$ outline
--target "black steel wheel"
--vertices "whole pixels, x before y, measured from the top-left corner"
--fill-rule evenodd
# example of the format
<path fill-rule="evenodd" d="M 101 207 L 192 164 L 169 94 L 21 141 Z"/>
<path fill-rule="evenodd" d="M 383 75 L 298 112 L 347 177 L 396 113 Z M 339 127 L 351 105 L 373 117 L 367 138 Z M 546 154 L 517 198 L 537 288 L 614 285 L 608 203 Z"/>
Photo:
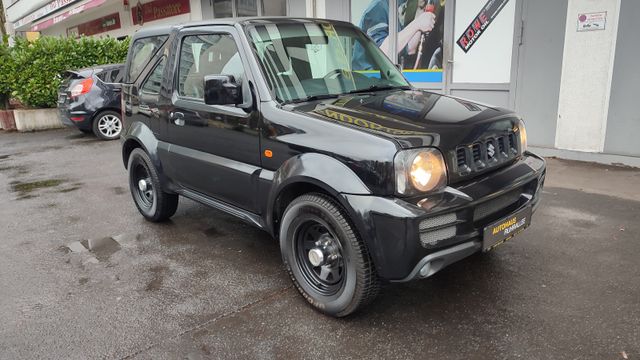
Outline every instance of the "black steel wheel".
<path fill-rule="evenodd" d="M 285 266 L 299 292 L 314 308 L 328 315 L 339 317 L 346 316 L 371 302 L 377 295 L 379 288 L 379 282 L 374 265 L 363 242 L 345 212 L 336 201 L 326 195 L 313 193 L 301 196 L 292 201 L 283 214 L 279 233 L 281 252 Z"/>
<path fill-rule="evenodd" d="M 304 222 L 300 223 L 298 227 L 294 230 L 295 234 L 296 262 L 300 268 L 301 273 L 309 285 L 317 292 L 327 296 L 336 294 L 343 286 L 345 277 L 344 270 L 345 265 L 342 252 L 342 247 L 334 234 L 329 231 L 328 226 L 312 217 L 308 217 Z"/>
<path fill-rule="evenodd" d="M 148 220 L 154 222 L 159 222 L 167 220 L 176 212 L 179 198 L 177 194 L 168 193 L 163 191 L 161 185 L 157 171 L 146 152 L 139 148 L 132 150 L 129 159 L 128 167 L 129 177 L 129 187 L 135 204 L 141 214 Z"/>

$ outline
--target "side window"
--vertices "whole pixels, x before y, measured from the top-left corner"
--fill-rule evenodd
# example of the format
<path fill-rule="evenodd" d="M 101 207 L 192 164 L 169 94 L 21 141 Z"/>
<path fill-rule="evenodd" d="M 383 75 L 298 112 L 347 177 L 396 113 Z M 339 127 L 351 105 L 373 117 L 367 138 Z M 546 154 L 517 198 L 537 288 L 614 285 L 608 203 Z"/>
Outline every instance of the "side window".
<path fill-rule="evenodd" d="M 159 94 L 160 92 L 163 76 L 164 67 L 165 63 L 165 58 L 162 58 L 158 63 L 155 68 L 150 74 L 143 84 L 141 88 L 141 92 L 148 94 Z"/>
<path fill-rule="evenodd" d="M 206 35 L 193 35 L 184 37 L 181 48 L 179 60 L 178 83 L 178 89 L 179 95 L 199 99 L 203 99 L 204 95 L 204 77 L 207 75 L 233 75 L 237 83 L 242 84 L 244 77 L 244 70 L 236 44 L 232 36 L 228 34 L 208 34 Z"/>
<path fill-rule="evenodd" d="M 121 83 L 123 79 L 123 72 L 121 68 L 116 68 L 111 71 L 109 77 L 109 82 L 114 83 Z"/>
<path fill-rule="evenodd" d="M 96 74 L 97 77 L 104 82 L 110 82 L 109 77 L 110 76 L 109 73 L 111 72 L 107 71 L 103 71 L 101 72 Z"/>
<path fill-rule="evenodd" d="M 135 41 L 131 49 L 131 61 L 128 74 L 128 81 L 135 81 L 142 71 L 148 62 L 158 50 L 167 38 L 166 34 L 165 36 L 159 36 L 142 38 Z"/>

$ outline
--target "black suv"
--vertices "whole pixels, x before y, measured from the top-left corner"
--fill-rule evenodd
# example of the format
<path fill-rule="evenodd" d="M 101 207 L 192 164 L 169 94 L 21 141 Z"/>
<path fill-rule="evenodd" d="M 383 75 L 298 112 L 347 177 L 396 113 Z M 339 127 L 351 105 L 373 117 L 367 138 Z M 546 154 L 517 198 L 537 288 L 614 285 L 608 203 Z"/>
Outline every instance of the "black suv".
<path fill-rule="evenodd" d="M 104 140 L 114 140 L 119 138 L 122 130 L 121 111 L 121 89 L 120 84 L 122 80 L 124 64 L 114 64 L 112 65 L 101 65 L 74 71 L 68 71 L 63 75 L 63 79 L 58 90 L 58 108 L 61 120 L 65 125 L 77 127 L 81 131 L 85 133 L 92 133 Z"/>
<path fill-rule="evenodd" d="M 446 266 L 476 252 L 491 250 L 528 226 L 539 199 L 545 175 L 545 160 L 527 151 L 524 123 L 510 111 L 412 88 L 399 71 L 366 35 L 349 23 L 307 19 L 250 19 L 222 20 L 140 30 L 131 41 L 123 87 L 124 123 L 122 154 L 133 199 L 141 214 L 150 221 L 163 221 L 175 214 L 180 194 L 243 219 L 278 238 L 284 263 L 299 292 L 318 310 L 334 316 L 346 316 L 375 298 L 381 281 L 401 282 L 428 277 Z M 368 65 L 357 69 L 351 60 L 356 49 Z"/>

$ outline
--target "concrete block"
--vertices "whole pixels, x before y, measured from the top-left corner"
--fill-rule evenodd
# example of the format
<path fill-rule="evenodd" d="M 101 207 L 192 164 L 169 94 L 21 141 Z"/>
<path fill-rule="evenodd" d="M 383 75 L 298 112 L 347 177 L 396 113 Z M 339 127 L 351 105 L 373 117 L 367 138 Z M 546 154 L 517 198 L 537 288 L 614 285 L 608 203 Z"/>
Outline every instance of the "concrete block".
<path fill-rule="evenodd" d="M 59 118 L 58 109 L 32 109 L 30 110 L 14 110 L 14 117 L 17 130 L 21 132 L 60 128 L 65 127 Z"/>
<path fill-rule="evenodd" d="M 13 113 L 13 110 L 0 110 L 0 129 L 8 131 L 12 130 L 16 130 L 16 126 Z"/>

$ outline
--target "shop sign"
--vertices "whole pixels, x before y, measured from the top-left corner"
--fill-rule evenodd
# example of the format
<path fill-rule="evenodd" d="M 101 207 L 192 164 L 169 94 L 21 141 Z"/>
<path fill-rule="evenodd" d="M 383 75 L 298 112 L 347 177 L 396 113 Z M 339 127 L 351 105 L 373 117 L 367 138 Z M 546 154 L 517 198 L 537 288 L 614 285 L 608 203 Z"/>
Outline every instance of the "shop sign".
<path fill-rule="evenodd" d="M 605 30 L 606 26 L 606 22 L 607 12 L 597 12 L 593 13 L 583 13 L 578 15 L 577 30 L 579 32 L 599 30 Z"/>
<path fill-rule="evenodd" d="M 80 1 L 78 0 L 55 0 L 42 7 L 30 14 L 19 20 L 14 23 L 14 28 L 18 28 L 24 25 L 46 16 L 59 10 L 68 5 Z"/>
<path fill-rule="evenodd" d="M 118 12 L 87 22 L 80 24 L 75 27 L 68 29 L 67 32 L 68 36 L 73 37 L 77 37 L 81 35 L 89 36 L 121 28 L 119 13 Z"/>
<path fill-rule="evenodd" d="M 132 15 L 133 23 L 137 25 L 141 25 L 147 22 L 183 14 L 190 13 L 190 0 L 156 0 L 143 4 L 138 1 L 138 4 L 131 9 Z"/>
<path fill-rule="evenodd" d="M 94 8 L 103 4 L 107 0 L 92 0 L 84 4 L 76 7 L 59 15 L 52 18 L 44 21 L 35 25 L 31 29 L 31 31 L 40 31 L 51 26 L 59 23 L 74 15 L 89 9 Z"/>
<path fill-rule="evenodd" d="M 510 0 L 489 0 L 480 11 L 457 41 L 458 46 L 466 53 L 467 53 L 489 26 L 508 2 Z"/>

